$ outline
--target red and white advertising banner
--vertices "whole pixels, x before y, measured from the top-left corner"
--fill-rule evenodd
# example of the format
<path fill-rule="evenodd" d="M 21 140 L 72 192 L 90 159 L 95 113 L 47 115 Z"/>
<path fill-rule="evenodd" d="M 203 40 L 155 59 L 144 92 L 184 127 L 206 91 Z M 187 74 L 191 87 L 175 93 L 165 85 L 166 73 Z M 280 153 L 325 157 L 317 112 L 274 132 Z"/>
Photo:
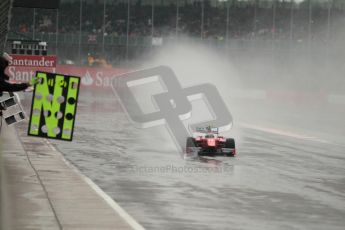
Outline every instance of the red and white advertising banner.
<path fill-rule="evenodd" d="M 11 66 L 7 68 L 6 72 L 10 77 L 10 81 L 15 82 L 25 82 L 30 81 L 33 76 L 35 76 L 37 70 L 38 71 L 51 72 L 64 74 L 69 75 L 77 76 L 81 77 L 81 87 L 85 88 L 105 90 L 103 89 L 111 89 L 111 79 L 123 73 L 128 72 L 128 69 L 112 68 L 108 68 L 86 67 L 81 67 L 69 65 L 57 65 L 56 68 L 38 67 Z"/>
<path fill-rule="evenodd" d="M 20 66 L 27 67 L 52 68 L 56 67 L 57 61 L 57 57 L 55 56 L 51 56 L 33 55 L 17 55 L 13 54 L 9 56 L 13 57 L 9 64 L 11 66 Z"/>
<path fill-rule="evenodd" d="M 30 81 L 34 75 L 35 77 L 36 71 L 49 72 L 56 72 L 56 68 L 37 67 L 33 67 L 15 66 L 8 66 L 6 70 L 6 74 L 10 77 L 10 81 L 19 83 L 22 82 L 26 82 Z"/>
<path fill-rule="evenodd" d="M 86 67 L 81 67 L 69 65 L 58 65 L 55 72 L 68 75 L 78 76 L 81 77 L 81 87 L 84 87 L 96 89 L 111 89 L 111 80 L 115 77 L 123 73 L 128 72 L 128 70 L 126 69 L 114 68 L 108 68 Z"/>

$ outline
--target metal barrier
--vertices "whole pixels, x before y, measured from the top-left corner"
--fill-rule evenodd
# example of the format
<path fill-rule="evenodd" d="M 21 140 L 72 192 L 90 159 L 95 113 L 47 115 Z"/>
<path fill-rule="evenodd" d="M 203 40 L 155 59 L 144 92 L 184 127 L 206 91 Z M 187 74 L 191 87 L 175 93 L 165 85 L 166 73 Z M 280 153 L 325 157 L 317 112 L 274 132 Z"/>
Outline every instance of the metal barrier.
<path fill-rule="evenodd" d="M 0 3 L 0 53 L 2 53 L 4 49 L 6 43 L 6 39 L 9 26 L 9 14 L 11 7 L 11 0 L 1 0 Z"/>

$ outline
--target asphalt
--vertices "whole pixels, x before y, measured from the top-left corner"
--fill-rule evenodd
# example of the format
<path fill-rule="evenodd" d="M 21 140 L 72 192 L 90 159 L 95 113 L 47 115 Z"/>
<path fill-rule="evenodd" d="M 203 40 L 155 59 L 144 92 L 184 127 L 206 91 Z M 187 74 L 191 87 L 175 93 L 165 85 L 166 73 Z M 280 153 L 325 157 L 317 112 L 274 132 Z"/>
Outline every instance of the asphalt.
<path fill-rule="evenodd" d="M 235 120 L 233 130 L 224 136 L 234 137 L 237 144 L 238 156 L 234 158 L 217 157 L 200 159 L 195 161 L 184 161 L 176 150 L 168 131 L 165 126 L 142 129 L 135 127 L 120 110 L 116 99 L 108 96 L 101 97 L 81 95 L 74 139 L 72 143 L 54 142 L 67 159 L 94 181 L 123 207 L 141 224 L 147 229 L 218 229 L 239 229 L 243 230 L 270 229 L 274 230 L 297 229 L 322 229 L 342 230 L 345 225 L 345 199 L 343 191 L 345 190 L 345 156 L 343 108 L 322 107 L 308 105 L 268 104 L 258 101 L 227 102 Z"/>
<path fill-rule="evenodd" d="M 3 125 L 2 129 L 1 138 L 1 211 L 1 229 L 6 230 L 13 230 L 30 229 L 34 230 L 77 229 L 142 229 L 142 227 L 90 180 L 79 172 L 76 168 L 67 162 L 61 154 L 44 139 L 26 136 L 26 122 L 16 127 Z"/>
<path fill-rule="evenodd" d="M 49 145 L 44 139 L 26 137 L 26 123 L 17 124 L 17 132 L 11 129 L 3 136 L 4 150 L 3 165 L 12 165 L 20 175 L 9 180 L 17 183 L 17 187 L 6 186 L 5 196 L 13 196 L 19 192 L 22 205 L 27 203 L 29 212 L 17 205 L 5 204 L 9 209 L 19 207 L 17 211 L 5 211 L 7 225 L 27 226 L 36 225 L 30 229 L 64 228 L 83 229 L 112 229 L 116 224 L 105 226 L 108 222 L 103 219 L 110 215 L 102 208 L 95 208 L 88 200 L 103 200 L 96 194 L 92 199 L 83 194 L 94 194 L 89 184 L 85 185 L 79 170 L 99 186 L 110 197 L 120 205 L 142 226 L 148 229 L 249 229 L 270 229 L 274 230 L 297 229 L 322 229 L 342 230 L 345 225 L 345 198 L 343 192 L 345 188 L 345 160 L 344 121 L 345 108 L 339 107 L 327 107 L 321 106 L 276 104 L 270 105 L 257 101 L 227 102 L 235 119 L 233 130 L 226 134 L 236 139 L 238 156 L 234 158 L 203 158 L 189 162 L 181 159 L 165 126 L 146 129 L 138 129 L 132 125 L 113 97 L 81 94 L 73 142 L 51 141 Z M 32 193 L 23 191 L 33 190 L 35 186 L 37 195 L 32 200 Z M 22 183 L 28 179 L 37 180 L 27 185 Z M 19 198 L 9 198 L 5 201 L 19 201 Z M 84 185 L 88 188 L 86 193 L 79 187 Z M 99 218 L 102 225 L 97 225 L 93 222 Z M 7 169 L 6 175 L 17 175 Z M 71 178 L 75 178 L 80 182 L 70 182 Z M 64 158 L 78 169 L 65 162 Z"/>

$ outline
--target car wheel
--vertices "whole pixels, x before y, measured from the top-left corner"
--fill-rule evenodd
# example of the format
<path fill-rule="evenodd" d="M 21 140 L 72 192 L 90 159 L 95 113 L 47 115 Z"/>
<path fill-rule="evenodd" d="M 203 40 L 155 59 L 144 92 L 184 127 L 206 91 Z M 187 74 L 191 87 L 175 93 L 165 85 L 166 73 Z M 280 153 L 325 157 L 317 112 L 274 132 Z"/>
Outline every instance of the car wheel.
<path fill-rule="evenodd" d="M 186 148 L 191 147 L 195 147 L 195 142 L 193 137 L 188 137 L 187 140 L 186 144 Z"/>
<path fill-rule="evenodd" d="M 226 153 L 226 156 L 231 157 L 235 156 L 236 151 L 235 148 L 235 140 L 232 138 L 228 138 L 227 140 L 226 138 L 225 148 L 232 149 L 234 150 L 228 153 Z"/>

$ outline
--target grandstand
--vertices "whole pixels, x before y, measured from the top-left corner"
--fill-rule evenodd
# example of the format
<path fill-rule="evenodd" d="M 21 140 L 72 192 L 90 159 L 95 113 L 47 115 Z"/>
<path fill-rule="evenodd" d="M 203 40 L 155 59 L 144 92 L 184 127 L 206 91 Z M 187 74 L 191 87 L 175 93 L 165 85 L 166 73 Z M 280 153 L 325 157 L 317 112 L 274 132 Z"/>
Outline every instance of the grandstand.
<path fill-rule="evenodd" d="M 248 41 L 259 40 L 258 45 L 266 44 L 269 49 L 272 41 L 279 41 L 278 46 L 284 46 L 288 43 L 295 42 L 329 42 L 336 37 L 336 26 L 345 16 L 345 2 L 337 0 L 253 0 L 249 1 L 229 0 L 124 0 L 115 1 L 99 0 L 62 0 L 59 10 L 14 8 L 12 12 L 11 31 L 26 37 L 47 41 L 52 48 L 51 52 L 59 52 L 59 56 L 76 61 L 88 53 L 104 53 L 115 60 L 132 59 L 157 46 L 168 43 L 182 37 L 187 37 L 197 42 L 201 41 L 216 46 L 226 45 L 237 48 L 238 44 L 249 48 Z"/>
<path fill-rule="evenodd" d="M 345 80 L 333 71 L 345 68 L 342 62 L 345 52 L 343 43 L 345 35 L 343 28 L 345 17 L 345 1 L 339 0 L 211 0 L 122 0 L 115 1 L 104 0 L 61 0 L 59 9 L 13 8 L 9 40 L 30 40 L 48 42 L 48 55 L 57 55 L 60 64 L 89 65 L 89 53 L 100 61 L 105 59 L 114 67 L 130 67 L 137 68 L 137 64 L 176 44 L 193 45 L 200 45 L 211 48 L 224 58 L 228 58 L 236 67 L 241 75 L 245 85 L 265 87 L 266 78 L 277 88 L 288 85 L 292 88 L 298 88 L 301 84 L 314 90 L 321 84 L 338 91 L 344 90 L 341 86 Z M 332 84 L 327 81 L 309 84 L 315 78 L 322 79 L 331 75 L 337 79 L 338 84 Z M 7 43 L 7 50 L 11 51 L 11 43 Z"/>

